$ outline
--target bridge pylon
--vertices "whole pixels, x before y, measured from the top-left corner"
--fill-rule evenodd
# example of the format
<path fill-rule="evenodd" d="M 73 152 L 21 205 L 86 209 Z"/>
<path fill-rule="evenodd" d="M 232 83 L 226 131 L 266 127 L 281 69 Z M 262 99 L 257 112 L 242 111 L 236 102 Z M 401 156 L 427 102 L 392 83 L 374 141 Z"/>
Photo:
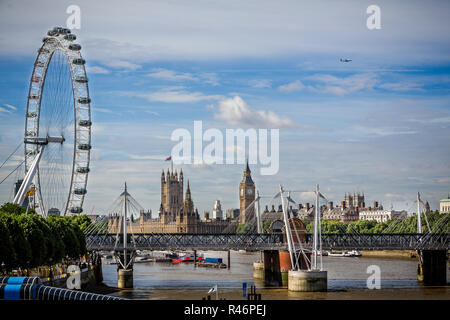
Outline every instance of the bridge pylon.
<path fill-rule="evenodd" d="M 327 291 L 327 271 L 323 270 L 322 257 L 322 246 L 320 220 L 320 198 L 326 199 L 319 191 L 318 183 L 314 192 L 315 196 L 315 206 L 314 227 L 312 249 L 309 258 L 306 251 L 303 247 L 301 241 L 298 242 L 299 248 L 296 248 L 292 232 L 290 226 L 290 222 L 285 201 L 293 201 L 290 197 L 290 192 L 285 200 L 283 195 L 284 191 L 280 184 L 280 193 L 285 223 L 286 236 L 290 255 L 292 269 L 288 273 L 288 290 L 293 291 L 308 292 L 323 291 Z M 306 271 L 302 266 L 302 261 L 306 262 L 308 266 Z M 320 254 L 320 262 L 317 261 Z"/>
<path fill-rule="evenodd" d="M 136 253 L 136 247 L 132 231 L 131 223 L 131 218 L 128 220 L 129 204 L 129 194 L 127 190 L 126 181 L 124 191 L 121 195 L 121 210 L 119 222 L 114 249 L 114 255 L 117 262 L 118 270 L 118 288 L 133 288 L 133 270 L 134 260 Z M 128 233 L 128 226 L 129 224 L 131 234 Z M 120 235 L 122 232 L 122 238 Z"/>

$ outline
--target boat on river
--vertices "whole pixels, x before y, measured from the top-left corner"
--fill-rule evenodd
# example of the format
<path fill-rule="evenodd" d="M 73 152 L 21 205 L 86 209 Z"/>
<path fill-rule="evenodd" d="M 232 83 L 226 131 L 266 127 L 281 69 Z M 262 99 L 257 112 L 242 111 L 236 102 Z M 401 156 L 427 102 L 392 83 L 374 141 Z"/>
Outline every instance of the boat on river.
<path fill-rule="evenodd" d="M 350 250 L 352 251 L 336 252 L 328 252 L 328 256 L 341 257 L 359 257 L 363 255 L 357 250 Z"/>
<path fill-rule="evenodd" d="M 189 262 L 193 262 L 196 260 L 194 260 L 195 258 L 193 254 L 189 254 L 187 255 L 186 255 L 172 259 L 172 263 L 178 263 Z M 203 260 L 204 259 L 203 256 L 200 255 L 196 257 L 198 259 L 195 261 L 199 262 Z"/>

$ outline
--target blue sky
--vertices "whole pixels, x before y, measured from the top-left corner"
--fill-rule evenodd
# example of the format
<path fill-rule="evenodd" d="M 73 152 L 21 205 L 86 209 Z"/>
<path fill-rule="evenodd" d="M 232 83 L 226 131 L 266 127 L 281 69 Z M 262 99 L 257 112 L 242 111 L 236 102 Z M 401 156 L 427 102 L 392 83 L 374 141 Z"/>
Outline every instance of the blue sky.
<path fill-rule="evenodd" d="M 125 180 L 137 201 L 156 212 L 160 201 L 160 171 L 169 165 L 163 161 L 175 144 L 169 138 L 175 128 L 193 129 L 193 120 L 202 120 L 204 129 L 243 127 L 269 128 L 280 122 L 280 170 L 276 176 L 261 176 L 258 169 L 253 167 L 254 179 L 262 194 L 273 195 L 280 183 L 291 189 L 312 189 L 317 182 L 329 199 L 339 203 L 345 192 L 364 191 L 367 203 L 378 200 L 387 208 L 414 210 L 412 203 L 418 190 L 434 209 L 450 191 L 450 39 L 450 4 L 445 1 L 376 1 L 381 9 L 381 30 L 366 29 L 366 9 L 373 1 L 320 2 L 300 1 L 198 1 L 102 2 L 77 1 L 81 11 L 81 30 L 74 30 L 86 59 L 93 121 L 92 171 L 89 177 L 85 211 L 103 213 L 120 192 Z M 56 25 L 66 25 L 68 1 L 1 1 L 0 8 L 0 151 L 2 161 L 22 139 L 28 83 L 36 52 L 46 31 Z M 244 166 L 237 165 L 184 165 L 183 170 L 190 181 L 193 199 L 200 212 L 211 210 L 216 199 L 221 199 L 224 208 L 238 207 L 238 187 Z M 0 186 L 0 201 L 9 200 L 12 178 Z M 235 96 L 245 102 L 245 110 L 233 108 Z M 13 162 L 0 169 L 1 179 L 15 166 Z M 270 116 L 250 119 L 245 114 L 255 114 L 262 111 Z M 312 200 L 296 195 L 293 199 L 303 202 Z M 339 58 L 352 58 L 352 63 L 341 63 Z"/>

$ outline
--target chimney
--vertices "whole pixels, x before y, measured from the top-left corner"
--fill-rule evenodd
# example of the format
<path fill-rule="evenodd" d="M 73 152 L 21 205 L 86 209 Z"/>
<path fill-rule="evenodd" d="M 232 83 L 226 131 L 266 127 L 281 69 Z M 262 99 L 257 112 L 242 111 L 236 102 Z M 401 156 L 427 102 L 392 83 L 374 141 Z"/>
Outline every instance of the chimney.
<path fill-rule="evenodd" d="M 344 209 L 345 209 L 345 201 L 341 201 L 341 208 Z"/>
<path fill-rule="evenodd" d="M 376 201 L 374 201 L 373 206 L 374 208 L 378 208 L 378 202 Z"/>
<path fill-rule="evenodd" d="M 304 206 L 300 203 L 299 202 L 298 208 L 300 211 L 303 207 Z"/>
<path fill-rule="evenodd" d="M 306 210 L 309 210 L 310 208 L 309 202 L 306 202 L 305 206 Z"/>
<path fill-rule="evenodd" d="M 365 208 L 365 203 L 364 200 L 361 204 L 361 208 Z"/>
<path fill-rule="evenodd" d="M 329 210 L 333 209 L 333 203 L 331 200 L 328 204 L 328 209 L 331 209 Z"/>

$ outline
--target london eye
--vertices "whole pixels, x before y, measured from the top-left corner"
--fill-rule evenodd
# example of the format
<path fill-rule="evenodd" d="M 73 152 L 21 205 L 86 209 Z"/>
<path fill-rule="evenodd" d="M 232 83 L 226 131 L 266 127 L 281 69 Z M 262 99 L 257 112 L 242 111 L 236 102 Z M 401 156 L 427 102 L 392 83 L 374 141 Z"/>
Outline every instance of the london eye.
<path fill-rule="evenodd" d="M 24 145 L 25 161 L 25 177 L 21 186 L 14 199 L 14 203 L 23 204 L 26 197 L 30 206 L 43 216 L 52 213 L 63 215 L 78 214 L 82 212 L 84 199 L 87 192 L 91 144 L 91 120 L 89 92 L 84 60 L 81 55 L 81 45 L 76 43 L 76 36 L 67 28 L 56 27 L 49 31 L 38 51 L 30 81 L 25 119 Z"/>

